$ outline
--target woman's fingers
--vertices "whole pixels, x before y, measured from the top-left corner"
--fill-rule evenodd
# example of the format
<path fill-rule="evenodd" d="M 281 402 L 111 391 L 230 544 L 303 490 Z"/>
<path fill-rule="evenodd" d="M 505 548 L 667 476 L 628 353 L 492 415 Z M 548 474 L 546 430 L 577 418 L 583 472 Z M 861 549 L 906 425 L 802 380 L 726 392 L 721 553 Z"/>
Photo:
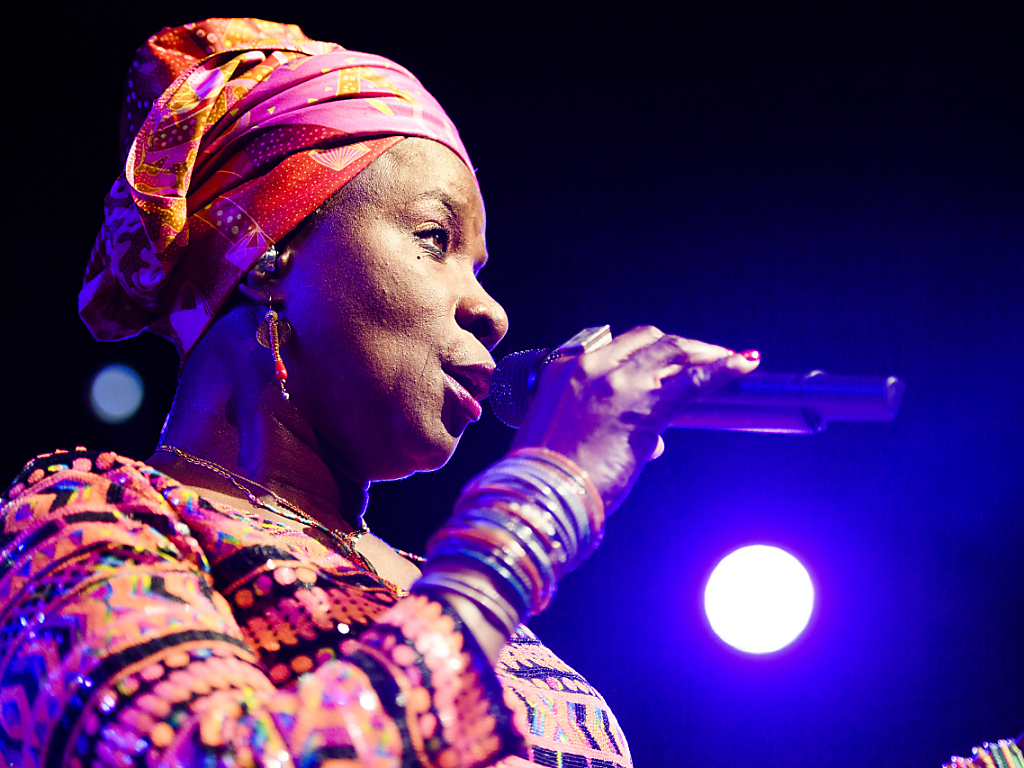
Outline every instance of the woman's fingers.
<path fill-rule="evenodd" d="M 759 366 L 759 358 L 752 359 L 736 353 L 730 353 L 706 362 L 691 361 L 687 364 L 672 364 L 665 367 L 661 378 L 662 392 L 662 399 L 667 410 L 675 412 L 701 397 L 715 391 L 734 379 L 751 372 Z"/>
<path fill-rule="evenodd" d="M 661 334 L 649 344 L 635 346 L 634 351 L 617 366 L 606 373 L 609 390 L 625 394 L 631 392 L 638 396 L 634 418 L 649 410 L 652 417 L 664 420 L 664 425 L 654 427 L 660 431 L 677 412 L 702 395 L 707 394 L 757 367 L 758 362 L 720 346 L 672 335 Z"/>
<path fill-rule="evenodd" d="M 586 470 L 599 489 L 610 512 L 626 495 L 644 463 L 665 450 L 661 434 L 677 414 L 698 397 L 757 367 L 757 362 L 723 347 L 664 333 L 652 326 L 633 328 L 600 348 L 579 356 L 557 360 L 546 367 L 528 414 L 515 440 L 514 446 L 542 445 L 570 457 Z"/>
<path fill-rule="evenodd" d="M 732 351 L 720 346 L 667 334 L 652 326 L 638 326 L 616 337 L 609 343 L 587 354 L 588 370 L 594 374 L 600 374 L 639 357 L 644 361 L 659 365 L 665 365 L 671 362 L 684 363 L 704 363 L 732 354 Z"/>

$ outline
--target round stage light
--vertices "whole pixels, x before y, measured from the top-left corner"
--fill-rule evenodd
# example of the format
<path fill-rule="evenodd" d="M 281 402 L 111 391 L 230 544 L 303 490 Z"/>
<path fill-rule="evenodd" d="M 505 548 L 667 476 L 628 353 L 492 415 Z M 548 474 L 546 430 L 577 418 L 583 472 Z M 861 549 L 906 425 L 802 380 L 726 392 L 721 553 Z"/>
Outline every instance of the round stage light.
<path fill-rule="evenodd" d="M 724 557 L 712 572 L 705 590 L 705 611 L 713 630 L 723 641 L 744 652 L 755 654 L 769 653 L 785 647 L 798 637 L 809 621 L 813 609 L 814 589 L 807 571 L 795 557 L 779 548 L 765 545 L 753 545 L 741 548 Z"/>
<path fill-rule="evenodd" d="M 111 424 L 123 423 L 135 415 L 141 404 L 144 392 L 142 380 L 133 369 L 125 365 L 115 364 L 102 369 L 94 378 L 90 390 L 90 404 L 94 414 L 101 421 Z"/>

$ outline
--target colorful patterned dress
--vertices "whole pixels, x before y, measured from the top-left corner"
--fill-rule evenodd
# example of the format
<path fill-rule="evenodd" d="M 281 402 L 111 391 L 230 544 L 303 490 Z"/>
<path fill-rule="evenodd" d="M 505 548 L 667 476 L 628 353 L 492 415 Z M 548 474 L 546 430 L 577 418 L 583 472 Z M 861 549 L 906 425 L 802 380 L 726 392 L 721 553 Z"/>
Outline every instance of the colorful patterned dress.
<path fill-rule="evenodd" d="M 210 503 L 147 465 L 115 455 L 78 449 L 39 457 L 27 466 L 0 500 L 0 763 L 24 768 L 258 766 L 266 768 L 372 766 L 528 766 L 613 768 L 632 764 L 623 735 L 601 696 L 523 627 L 507 645 L 493 671 L 455 616 L 421 595 L 400 599 L 376 578 L 302 533 Z"/>

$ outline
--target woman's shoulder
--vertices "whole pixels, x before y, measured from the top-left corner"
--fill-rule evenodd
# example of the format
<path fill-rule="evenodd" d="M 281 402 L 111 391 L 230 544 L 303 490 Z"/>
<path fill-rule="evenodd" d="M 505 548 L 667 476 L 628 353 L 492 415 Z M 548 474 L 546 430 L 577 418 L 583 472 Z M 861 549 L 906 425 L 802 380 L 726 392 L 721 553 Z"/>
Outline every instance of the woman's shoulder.
<path fill-rule="evenodd" d="M 144 462 L 107 451 L 95 451 L 80 446 L 70 450 L 59 450 L 38 456 L 27 463 L 0 497 L 0 521 L 8 538 L 46 523 L 97 522 L 123 527 L 149 526 L 181 546 L 201 552 L 200 558 L 214 565 L 235 557 L 242 551 L 267 559 L 267 553 L 279 552 L 293 559 L 323 562 L 337 558 L 315 539 L 282 525 L 212 501 Z M 344 561 L 339 566 L 351 565 Z"/>
<path fill-rule="evenodd" d="M 185 533 L 174 513 L 173 504 L 167 499 L 167 492 L 173 489 L 174 482 L 141 462 L 107 451 L 94 451 L 80 446 L 70 450 L 60 450 L 40 455 L 28 462 L 0 496 L 0 518 L 3 522 L 3 531 L 9 535 L 43 523 L 69 519 L 75 522 L 116 522 L 123 518 L 126 510 L 131 510 L 133 519 L 150 524 L 163 534 L 171 537 Z"/>
<path fill-rule="evenodd" d="M 223 598 L 251 648 L 261 655 L 280 650 L 281 640 L 300 636 L 311 623 L 342 622 L 351 636 L 357 636 L 398 599 L 380 581 L 305 534 L 209 500 L 149 465 L 117 454 L 79 448 L 40 455 L 26 465 L 0 499 L 0 595 L 17 593 L 56 564 L 81 559 L 96 574 L 106 573 L 106 563 L 119 552 L 143 552 L 153 568 L 185 569 L 200 574 L 204 584 Z M 4 568 L 2 563 L 26 562 L 25 567 Z"/>
<path fill-rule="evenodd" d="M 208 567 L 205 556 L 168 497 L 173 492 L 174 482 L 141 462 L 107 451 L 94 451 L 80 446 L 70 450 L 59 450 L 38 456 L 27 463 L 0 497 L 0 548 L 14 547 L 20 552 L 50 553 L 40 560 L 98 546 L 101 540 L 109 545 L 144 548 L 163 557 L 191 561 L 205 571 Z"/>
<path fill-rule="evenodd" d="M 61 487 L 83 486 L 92 482 L 91 474 L 100 477 L 121 468 L 137 471 L 145 463 L 132 460 L 109 451 L 92 451 L 79 445 L 71 450 L 57 450 L 39 455 L 27 462 L 0 497 L 0 502 L 6 503 L 20 496 L 32 495 L 42 490 L 56 487 L 53 481 L 62 482 Z"/>

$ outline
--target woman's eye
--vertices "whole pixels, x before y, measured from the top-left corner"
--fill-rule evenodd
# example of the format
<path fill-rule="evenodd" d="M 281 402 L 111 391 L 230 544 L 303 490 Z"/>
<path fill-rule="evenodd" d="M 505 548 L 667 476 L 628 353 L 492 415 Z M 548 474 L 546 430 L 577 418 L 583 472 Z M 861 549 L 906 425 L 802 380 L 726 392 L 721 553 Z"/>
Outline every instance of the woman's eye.
<path fill-rule="evenodd" d="M 440 257 L 446 254 L 449 246 L 449 236 L 447 231 L 440 227 L 433 227 L 417 233 L 423 245 L 430 253 L 436 257 Z"/>

